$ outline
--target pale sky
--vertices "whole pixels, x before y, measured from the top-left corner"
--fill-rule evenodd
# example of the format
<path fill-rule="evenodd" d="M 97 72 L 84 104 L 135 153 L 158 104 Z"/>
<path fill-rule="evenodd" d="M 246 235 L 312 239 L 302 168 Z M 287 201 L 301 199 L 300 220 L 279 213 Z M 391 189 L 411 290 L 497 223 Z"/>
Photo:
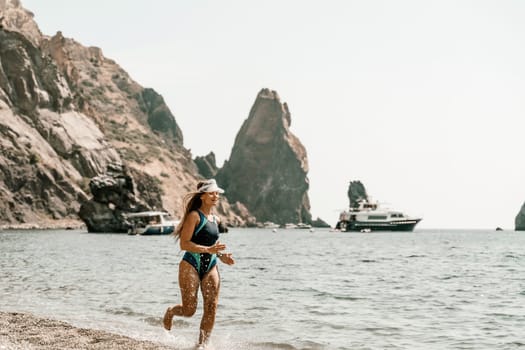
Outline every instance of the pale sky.
<path fill-rule="evenodd" d="M 514 219 L 525 199 L 525 137 L 525 1 L 484 0 L 320 1 L 293 0 L 149 1 L 110 0 L 22 0 L 23 6 L 35 14 L 35 19 L 44 35 L 53 35 L 58 31 L 84 45 L 100 47 L 106 57 L 113 59 L 142 86 L 153 88 L 163 96 L 183 131 L 185 147 L 191 149 L 194 157 L 215 152 L 219 167 L 229 157 L 234 140 L 260 89 L 269 88 L 278 92 L 283 102 L 287 102 L 292 116 L 291 130 L 306 147 L 308 158 L 312 215 L 335 225 L 340 210 L 348 206 L 347 191 L 349 180 L 361 180 L 373 198 L 410 214 L 424 217 L 418 228 L 514 228 Z"/>

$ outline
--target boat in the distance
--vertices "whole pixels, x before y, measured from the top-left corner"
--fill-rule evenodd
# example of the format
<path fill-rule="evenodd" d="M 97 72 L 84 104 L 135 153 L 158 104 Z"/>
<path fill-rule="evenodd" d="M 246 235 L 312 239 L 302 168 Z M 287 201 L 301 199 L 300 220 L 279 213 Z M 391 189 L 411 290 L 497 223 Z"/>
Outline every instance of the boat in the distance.
<path fill-rule="evenodd" d="M 282 227 L 286 229 L 312 229 L 312 227 L 310 224 L 302 223 L 301 222 L 296 224 L 294 223 L 287 223 L 280 227 Z"/>
<path fill-rule="evenodd" d="M 309 224 L 301 223 L 298 223 L 295 228 L 298 229 L 310 229 L 313 227 Z"/>
<path fill-rule="evenodd" d="M 267 221 L 262 224 L 263 229 L 264 228 L 269 229 L 276 229 L 280 227 L 280 225 L 270 221 Z"/>
<path fill-rule="evenodd" d="M 159 211 L 143 211 L 145 212 L 129 213 L 124 215 L 130 227 L 127 234 L 134 235 L 165 235 L 173 233 L 179 221 L 173 219 L 167 212 Z"/>
<path fill-rule="evenodd" d="M 343 211 L 340 216 L 335 228 L 341 231 L 372 232 L 373 231 L 413 231 L 415 227 L 422 219 L 408 216 L 400 211 L 383 208 L 376 202 L 370 202 L 367 200 L 362 200 L 358 202 L 358 207 Z"/>

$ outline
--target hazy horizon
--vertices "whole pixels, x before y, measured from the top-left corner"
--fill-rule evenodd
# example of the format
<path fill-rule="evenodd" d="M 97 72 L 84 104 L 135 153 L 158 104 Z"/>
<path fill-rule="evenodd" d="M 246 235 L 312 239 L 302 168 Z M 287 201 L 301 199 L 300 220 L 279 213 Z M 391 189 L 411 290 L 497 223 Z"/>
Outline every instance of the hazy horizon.
<path fill-rule="evenodd" d="M 525 110 L 525 22 L 525 3 L 517 1 L 342 1 L 306 2 L 298 0 L 254 2 L 237 0 L 188 2 L 168 2 L 156 0 L 145 2 L 110 1 L 21 0 L 22 5 L 33 13 L 43 34 L 52 36 L 58 31 L 86 46 L 99 46 L 106 57 L 113 59 L 142 86 L 153 88 L 164 97 L 184 135 L 184 147 L 191 149 L 193 157 L 215 152 L 219 168 L 229 156 L 235 137 L 262 87 L 276 90 L 291 112 L 291 130 L 306 147 L 309 164 L 311 214 L 335 225 L 339 212 L 348 206 L 347 190 L 349 181 L 360 180 L 374 199 L 423 219 L 417 228 L 514 228 L 514 220 L 525 200 L 525 162 L 520 161 Z"/>

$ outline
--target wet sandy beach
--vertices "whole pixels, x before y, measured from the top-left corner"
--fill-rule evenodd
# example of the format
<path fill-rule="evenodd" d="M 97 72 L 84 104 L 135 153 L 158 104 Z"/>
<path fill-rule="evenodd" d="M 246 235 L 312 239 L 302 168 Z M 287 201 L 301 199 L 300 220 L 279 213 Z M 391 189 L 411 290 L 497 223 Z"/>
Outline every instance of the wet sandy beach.
<path fill-rule="evenodd" d="M 24 313 L 0 312 L 0 350 L 9 350 L 36 349 L 40 350 L 71 349 L 84 349 L 89 350 L 100 349 L 120 349 L 124 350 L 133 349 L 139 350 L 168 349 L 174 350 L 175 348 L 147 341 L 138 340 L 128 337 L 103 331 L 83 328 L 78 328 L 64 322 L 43 318 L 37 317 L 33 315 Z"/>

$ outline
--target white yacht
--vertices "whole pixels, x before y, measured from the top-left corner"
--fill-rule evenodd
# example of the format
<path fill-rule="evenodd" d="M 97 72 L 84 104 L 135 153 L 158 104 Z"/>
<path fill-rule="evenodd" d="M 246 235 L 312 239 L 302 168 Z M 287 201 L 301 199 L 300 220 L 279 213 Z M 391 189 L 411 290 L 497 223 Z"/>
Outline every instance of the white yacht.
<path fill-rule="evenodd" d="M 366 200 L 361 200 L 359 204 L 358 208 L 351 208 L 347 211 L 342 212 L 335 228 L 341 231 L 355 231 L 360 232 L 383 231 L 412 231 L 422 218 L 410 217 L 399 211 L 389 209 L 385 208 L 381 208 L 377 202 L 370 202 Z"/>

